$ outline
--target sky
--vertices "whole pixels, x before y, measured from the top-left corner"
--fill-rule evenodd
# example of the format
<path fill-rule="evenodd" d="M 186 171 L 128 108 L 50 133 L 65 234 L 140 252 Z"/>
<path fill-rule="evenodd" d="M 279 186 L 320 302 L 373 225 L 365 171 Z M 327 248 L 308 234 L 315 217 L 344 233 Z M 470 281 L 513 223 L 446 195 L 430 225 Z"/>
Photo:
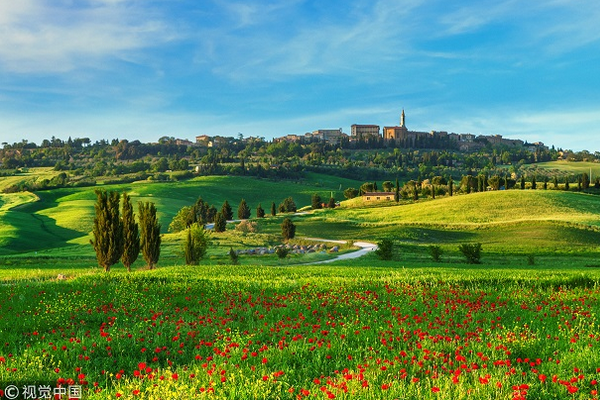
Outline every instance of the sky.
<path fill-rule="evenodd" d="M 399 125 L 399 115 L 404 108 L 408 130 L 501 135 L 573 150 L 600 151 L 600 2 L 593 0 L 240 0 L 20 0 L 0 2 L 0 142 L 37 142 L 51 138 L 86 137 L 95 140 L 116 138 L 152 142 L 165 135 L 192 140 L 198 135 L 273 137 L 338 128 L 349 134 L 351 124 Z"/>

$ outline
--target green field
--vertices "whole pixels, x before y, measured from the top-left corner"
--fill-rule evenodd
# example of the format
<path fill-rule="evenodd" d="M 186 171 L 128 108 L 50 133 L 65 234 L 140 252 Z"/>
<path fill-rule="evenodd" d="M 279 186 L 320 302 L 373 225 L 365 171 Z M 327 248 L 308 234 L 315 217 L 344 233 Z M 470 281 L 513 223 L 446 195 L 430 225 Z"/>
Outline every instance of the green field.
<path fill-rule="evenodd" d="M 231 223 L 225 233 L 211 235 L 211 246 L 200 266 L 184 266 L 182 251 L 184 233 L 164 233 L 158 270 L 146 271 L 140 258 L 129 273 L 117 265 L 107 274 L 98 267 L 89 240 L 94 214 L 95 195 L 92 187 L 0 195 L 0 333 L 4 342 L 0 352 L 0 391 L 7 386 L 81 386 L 86 399 L 203 399 L 498 399 L 596 399 L 600 368 L 598 321 L 600 310 L 600 196 L 572 192 L 536 190 L 490 192 L 397 203 L 365 204 L 360 198 L 342 202 L 342 207 L 290 216 L 297 226 L 295 243 L 302 244 L 312 237 L 352 241 L 391 238 L 396 246 L 392 261 L 382 261 L 373 252 L 354 261 L 337 261 L 330 265 L 297 265 L 333 257 L 329 254 L 294 255 L 281 261 L 275 255 L 241 256 L 240 265 L 229 265 L 227 250 L 280 244 L 282 215 L 258 220 L 259 233 L 237 233 Z M 291 195 L 299 207 L 309 205 L 312 193 L 343 199 L 340 190 L 361 183 L 314 174 L 302 182 L 278 182 L 239 177 L 205 177 L 183 182 L 141 182 L 104 188 L 129 192 L 135 202 L 152 200 L 157 206 L 164 231 L 180 207 L 190 205 L 200 196 L 219 207 L 226 198 L 236 210 L 242 196 L 254 212 L 259 201 L 266 210 Z M 483 244 L 482 264 L 467 265 L 457 245 L 477 242 Z M 444 250 L 440 262 L 434 262 L 428 251 L 432 244 Z"/>
<path fill-rule="evenodd" d="M 163 232 L 167 232 L 168 225 L 179 209 L 193 204 L 199 196 L 219 209 L 225 200 L 229 200 L 235 215 L 241 198 L 246 199 L 254 214 L 259 202 L 268 213 L 272 201 L 278 205 L 285 197 L 293 196 L 298 208 L 309 205 L 312 194 L 318 193 L 326 200 L 332 194 L 338 199 L 343 199 L 342 191 L 349 186 L 358 186 L 360 182 L 314 174 L 308 174 L 308 180 L 298 182 L 261 180 L 241 177 L 204 177 L 181 182 L 142 182 L 124 185 L 101 186 L 107 190 L 127 191 L 135 204 L 139 201 L 150 201 L 155 203 Z M 0 194 L 0 254 L 11 254 L 57 248 L 72 245 L 86 245 L 89 241 L 89 233 L 92 229 L 95 199 L 94 188 L 70 188 L 36 192 L 39 201 L 33 201 L 35 196 L 28 194 Z"/>
<path fill-rule="evenodd" d="M 579 162 L 557 161 L 552 161 L 550 162 L 546 162 L 534 164 L 537 168 L 549 171 L 574 174 L 575 175 L 586 173 L 589 175 L 591 170 L 591 176 L 592 180 L 600 176 L 600 164 L 592 162 Z"/>

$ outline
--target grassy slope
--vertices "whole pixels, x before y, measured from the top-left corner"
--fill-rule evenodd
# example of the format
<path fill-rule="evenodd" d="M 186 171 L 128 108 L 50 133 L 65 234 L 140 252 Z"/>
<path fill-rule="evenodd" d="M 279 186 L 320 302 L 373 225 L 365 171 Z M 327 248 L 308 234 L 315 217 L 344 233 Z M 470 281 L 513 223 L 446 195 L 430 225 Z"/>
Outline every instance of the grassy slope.
<path fill-rule="evenodd" d="M 268 213 L 272 202 L 278 204 L 285 198 L 292 195 L 298 207 L 309 204 L 312 193 L 319 193 L 324 199 L 328 199 L 331 192 L 340 200 L 343 196 L 338 189 L 350 186 L 359 186 L 359 182 L 341 178 L 334 178 L 317 174 L 309 174 L 308 179 L 299 183 L 284 181 L 279 182 L 240 177 L 203 177 L 181 182 L 163 183 L 142 182 L 124 185 L 112 185 L 103 187 L 109 190 L 129 191 L 134 204 L 140 201 L 150 201 L 155 202 L 164 233 L 175 214 L 181 207 L 193 204 L 199 196 L 219 208 L 225 200 L 229 201 L 235 213 L 242 197 L 246 199 L 254 214 L 259 201 Z M 40 200 L 31 204 L 31 195 L 1 195 L 0 211 L 21 203 L 21 206 L 0 214 L 0 232 L 2 236 L 0 253 L 9 254 L 17 252 L 30 251 L 64 246 L 68 244 L 87 245 L 93 222 L 95 197 L 94 188 L 70 188 L 38 192 Z M 14 196 L 24 197 L 15 200 Z"/>
<path fill-rule="evenodd" d="M 26 181 L 40 181 L 44 179 L 48 179 L 49 180 L 60 173 L 60 171 L 54 171 L 54 169 L 50 167 L 40 167 L 36 168 L 31 168 L 26 172 L 20 173 L 16 175 L 12 176 L 0 177 L 0 192 L 6 188 L 15 184 Z"/>
<path fill-rule="evenodd" d="M 591 162 L 579 162 L 557 161 L 552 161 L 550 162 L 546 162 L 533 164 L 539 168 L 547 170 L 552 170 L 568 172 L 573 174 L 577 174 L 590 173 L 590 168 L 592 172 L 592 178 L 600 177 L 600 164 Z"/>
<path fill-rule="evenodd" d="M 514 191 L 480 193 L 421 201 L 414 204 L 364 208 L 343 208 L 333 211 L 327 210 L 307 219 L 306 223 L 297 231 L 310 235 L 317 233 L 323 223 L 327 223 L 329 235 L 347 239 L 376 239 L 387 236 L 410 242 L 426 244 L 452 244 L 477 241 L 496 249 L 543 249 L 551 251 L 559 251 L 584 246 L 597 248 L 600 241 L 600 197 L 575 193 L 548 191 Z M 355 200 L 349 203 L 356 206 L 361 200 Z"/>

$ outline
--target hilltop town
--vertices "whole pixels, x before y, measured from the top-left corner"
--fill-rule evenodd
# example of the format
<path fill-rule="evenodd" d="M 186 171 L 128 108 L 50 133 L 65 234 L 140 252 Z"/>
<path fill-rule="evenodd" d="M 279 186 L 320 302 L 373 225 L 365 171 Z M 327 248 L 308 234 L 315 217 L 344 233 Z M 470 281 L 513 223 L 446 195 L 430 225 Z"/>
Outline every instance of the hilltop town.
<path fill-rule="evenodd" d="M 303 135 L 291 134 L 274 138 L 273 142 L 310 143 L 318 140 L 333 145 L 356 144 L 365 143 L 374 144 L 378 143 L 386 147 L 407 148 L 439 148 L 454 149 L 462 151 L 475 151 L 488 145 L 502 145 L 513 148 L 525 148 L 534 153 L 539 150 L 548 150 L 542 142 L 527 143 L 522 140 L 505 138 L 500 134 L 488 135 L 476 135 L 469 133 L 457 133 L 433 130 L 428 132 L 409 130 L 406 124 L 406 113 L 402 110 L 399 126 L 386 126 L 382 128 L 376 124 L 352 124 L 350 134 L 344 133 L 342 128 L 334 129 L 318 129 Z M 198 145 L 209 147 L 219 147 L 231 142 L 229 137 L 201 135 L 196 137 L 196 142 L 182 141 L 178 144 Z M 259 138 L 247 138 L 251 141 Z"/>

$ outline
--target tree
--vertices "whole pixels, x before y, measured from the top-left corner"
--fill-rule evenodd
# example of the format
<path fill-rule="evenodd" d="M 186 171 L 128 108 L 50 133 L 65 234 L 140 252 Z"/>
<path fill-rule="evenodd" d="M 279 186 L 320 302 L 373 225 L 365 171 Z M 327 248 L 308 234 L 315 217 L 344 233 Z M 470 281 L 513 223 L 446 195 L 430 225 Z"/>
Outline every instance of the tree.
<path fill-rule="evenodd" d="M 214 223 L 214 231 L 218 233 L 223 232 L 226 230 L 227 221 L 224 214 L 221 212 L 217 212 Z"/>
<path fill-rule="evenodd" d="M 313 194 L 311 198 L 311 203 L 312 209 L 321 209 L 322 207 L 322 202 L 321 198 L 319 194 Z"/>
<path fill-rule="evenodd" d="M 553 189 L 558 189 L 558 178 L 559 177 L 555 176 L 553 178 Z"/>
<path fill-rule="evenodd" d="M 97 201 L 95 205 L 95 215 L 93 227 L 93 238 L 90 242 L 94 248 L 99 266 L 103 267 L 105 272 L 110 271 L 110 267 L 119 261 L 123 253 L 123 226 L 119 214 L 119 202 L 120 196 L 118 192 L 101 190 L 96 190 Z"/>
<path fill-rule="evenodd" d="M 382 187 L 385 192 L 391 192 L 394 187 L 394 184 L 390 181 L 385 181 L 382 183 Z"/>
<path fill-rule="evenodd" d="M 523 176 L 521 176 L 520 183 L 520 189 L 523 190 L 525 189 L 525 177 Z"/>
<path fill-rule="evenodd" d="M 260 203 L 259 204 L 257 208 L 256 213 L 257 218 L 264 218 L 265 216 L 265 211 L 262 207 Z"/>
<path fill-rule="evenodd" d="M 193 206 L 183 206 L 178 212 L 170 223 L 168 228 L 168 232 L 176 233 L 184 230 L 191 225 L 187 222 L 189 222 L 193 213 Z"/>
<path fill-rule="evenodd" d="M 282 230 L 282 235 L 285 241 L 293 238 L 295 237 L 295 233 L 296 227 L 293 223 L 289 218 L 285 218 L 281 226 Z"/>
<path fill-rule="evenodd" d="M 209 243 L 210 239 L 208 234 L 205 230 L 204 225 L 196 223 L 189 228 L 188 228 L 186 240 L 184 244 L 184 251 L 186 263 L 188 265 L 197 265 L 200 260 L 205 256 Z"/>
<path fill-rule="evenodd" d="M 359 194 L 362 195 L 365 193 L 369 192 L 373 192 L 376 190 L 375 187 L 374 183 L 370 182 L 366 182 L 362 184 L 359 190 Z"/>
<path fill-rule="evenodd" d="M 395 190 L 394 201 L 398 203 L 400 199 L 400 191 L 399 182 L 398 178 L 396 178 L 395 185 Z"/>
<path fill-rule="evenodd" d="M 245 200 L 246 199 L 242 199 L 238 207 L 238 219 L 242 220 L 250 218 L 251 212 L 251 211 Z"/>
<path fill-rule="evenodd" d="M 391 260 L 393 256 L 394 244 L 392 240 L 386 238 L 381 240 L 377 243 L 378 247 L 375 251 L 375 253 L 380 259 L 385 260 Z"/>
<path fill-rule="evenodd" d="M 336 201 L 334 197 L 330 197 L 330 198 L 327 205 L 328 208 L 332 208 L 332 209 L 336 207 Z"/>
<path fill-rule="evenodd" d="M 348 189 L 344 190 L 343 194 L 346 199 L 351 199 L 357 197 L 359 193 L 359 190 L 355 188 L 346 188 Z"/>
<path fill-rule="evenodd" d="M 588 174 L 587 173 L 583 173 L 582 178 L 582 186 L 584 190 L 588 189 L 590 185 L 590 178 Z"/>
<path fill-rule="evenodd" d="M 226 199 L 222 206 L 221 211 L 221 215 L 222 213 L 225 218 L 225 220 L 232 220 L 233 218 L 233 213 L 232 209 L 227 200 Z"/>
<path fill-rule="evenodd" d="M 139 226 L 135 219 L 130 197 L 126 192 L 123 195 L 122 215 L 123 237 L 123 243 L 124 247 L 121 261 L 128 271 L 130 271 L 130 267 L 138 258 L 140 251 L 140 247 Z"/>
<path fill-rule="evenodd" d="M 148 202 L 141 202 L 138 204 L 139 208 L 140 234 L 140 244 L 142 253 L 149 269 L 153 269 L 156 265 L 159 259 L 160 253 L 160 246 L 161 242 L 160 229 L 161 226 L 158 220 L 154 203 Z"/>
<path fill-rule="evenodd" d="M 568 191 L 570 190 L 569 181 L 569 177 L 567 177 L 569 176 L 565 177 L 565 190 Z"/>
<path fill-rule="evenodd" d="M 411 180 L 407 182 L 406 185 L 409 189 L 409 192 L 412 193 L 412 199 L 415 201 L 417 201 L 419 197 L 418 190 L 418 184 L 416 181 L 412 180 Z"/>
<path fill-rule="evenodd" d="M 279 205 L 278 210 L 280 212 L 296 212 L 297 209 L 294 201 L 292 197 L 288 197 Z"/>
<path fill-rule="evenodd" d="M 449 196 L 453 197 L 453 185 L 454 183 L 452 177 L 450 177 L 448 181 Z"/>
<path fill-rule="evenodd" d="M 482 247 L 481 243 L 469 244 L 464 243 L 459 246 L 459 251 L 465 256 L 467 263 L 472 264 L 479 264 L 481 256 L 481 247 Z"/>
<path fill-rule="evenodd" d="M 533 176 L 532 179 L 531 185 L 531 189 L 534 190 L 537 188 L 537 184 L 535 176 Z"/>
<path fill-rule="evenodd" d="M 496 191 L 499 190 L 500 186 L 501 179 L 500 178 L 498 175 L 494 175 L 488 179 L 488 183 L 491 189 Z"/>
<path fill-rule="evenodd" d="M 276 216 L 277 214 L 276 206 L 275 202 L 272 202 L 271 207 L 271 216 Z"/>

